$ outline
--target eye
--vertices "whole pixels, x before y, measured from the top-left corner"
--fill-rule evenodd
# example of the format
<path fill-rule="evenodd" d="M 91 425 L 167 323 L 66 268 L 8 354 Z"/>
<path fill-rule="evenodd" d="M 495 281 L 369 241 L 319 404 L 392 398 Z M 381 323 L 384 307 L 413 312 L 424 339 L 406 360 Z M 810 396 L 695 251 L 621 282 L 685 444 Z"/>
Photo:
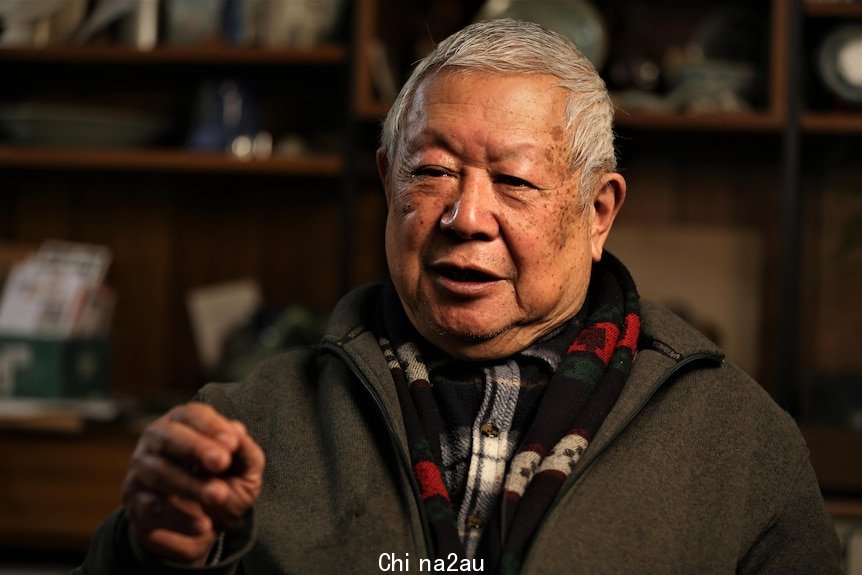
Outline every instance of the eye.
<path fill-rule="evenodd" d="M 502 174 L 495 177 L 495 182 L 508 187 L 517 188 L 523 188 L 536 189 L 536 186 L 529 182 L 521 178 L 514 176 Z"/>
<path fill-rule="evenodd" d="M 423 166 L 410 172 L 411 178 L 427 177 L 431 178 L 446 177 L 449 173 L 445 169 L 435 166 Z"/>

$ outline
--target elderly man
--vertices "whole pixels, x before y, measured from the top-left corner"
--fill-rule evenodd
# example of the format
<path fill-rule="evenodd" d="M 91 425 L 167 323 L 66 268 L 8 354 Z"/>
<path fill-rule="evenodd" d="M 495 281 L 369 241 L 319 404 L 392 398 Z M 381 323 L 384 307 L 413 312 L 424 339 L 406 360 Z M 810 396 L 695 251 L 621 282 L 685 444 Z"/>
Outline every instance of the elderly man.
<path fill-rule="evenodd" d="M 625 180 L 615 170 L 611 105 L 604 84 L 584 56 L 566 39 L 532 24 L 501 20 L 474 24 L 444 41 L 416 67 L 385 121 L 378 163 L 389 207 L 385 242 L 392 283 L 358 289 L 337 305 L 326 336 L 316 348 L 291 351 L 260 367 L 245 384 L 209 385 L 199 393 L 199 402 L 177 407 L 145 430 L 133 457 L 125 487 L 124 506 L 99 529 L 83 570 L 88 573 L 178 572 L 194 568 L 212 573 L 347 573 L 463 571 L 499 573 L 823 573 L 840 571 L 838 544 L 796 425 L 753 381 L 728 362 L 714 345 L 664 309 L 641 300 L 625 267 L 602 249 L 626 194 Z"/>

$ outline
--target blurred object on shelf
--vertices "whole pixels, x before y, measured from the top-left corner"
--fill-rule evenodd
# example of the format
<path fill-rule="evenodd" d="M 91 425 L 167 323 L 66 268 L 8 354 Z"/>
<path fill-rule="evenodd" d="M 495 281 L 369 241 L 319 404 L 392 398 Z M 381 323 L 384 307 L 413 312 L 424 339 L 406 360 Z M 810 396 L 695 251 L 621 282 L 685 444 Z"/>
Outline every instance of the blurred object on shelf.
<path fill-rule="evenodd" d="M 347 14 L 346 0 L 0 0 L 0 46 L 37 47 L 60 44 L 116 43 L 149 50 L 160 44 L 176 46 L 195 46 L 225 43 L 267 46 L 309 46 L 332 40 Z"/>
<path fill-rule="evenodd" d="M 227 334 L 223 343 L 220 359 L 214 375 L 221 380 L 230 381 L 241 381 L 264 360 L 291 347 L 316 344 L 322 336 L 325 322 L 322 316 L 303 306 L 294 305 L 274 308 L 259 308 L 246 322 Z"/>
<path fill-rule="evenodd" d="M 36 398 L 12 398 L 6 397 L 0 400 L 0 430 L 15 430 L 46 431 L 70 433 L 80 433 L 88 422 L 98 422 L 103 423 L 112 422 L 121 417 L 128 408 L 119 400 L 104 398 L 66 399 Z"/>
<path fill-rule="evenodd" d="M 218 81 L 206 81 L 198 88 L 193 105 L 192 124 L 187 140 L 187 147 L 193 150 L 232 152 L 241 157 L 253 154 L 256 141 L 263 130 L 261 123 L 261 113 L 258 98 L 248 84 L 229 78 Z M 263 139 L 261 139 L 259 157 L 265 157 L 271 149 L 271 144 L 268 151 Z M 242 142 L 248 142 L 244 147 Z"/>
<path fill-rule="evenodd" d="M 817 69 L 821 79 L 828 90 L 833 94 L 847 103 L 858 104 L 862 103 L 862 26 L 854 24 L 836 27 L 822 41 L 818 54 Z"/>
<path fill-rule="evenodd" d="M 367 45 L 366 50 L 370 71 L 372 81 L 378 97 L 384 101 L 394 101 L 397 95 L 398 90 L 395 73 L 389 57 L 387 46 L 378 38 L 372 38 Z"/>
<path fill-rule="evenodd" d="M 225 0 L 163 0 L 165 15 L 165 43 L 171 45 L 187 45 L 213 43 L 221 40 Z M 290 5 L 294 2 L 283 2 Z"/>
<path fill-rule="evenodd" d="M 245 11 L 247 22 L 246 38 L 251 39 L 254 43 L 264 46 L 310 46 L 331 39 L 344 10 L 344 0 L 294 0 L 288 1 L 262 0 L 245 0 L 247 4 Z"/>
<path fill-rule="evenodd" d="M 569 37 L 598 70 L 604 65 L 608 49 L 605 25 L 599 12 L 586 0 L 488 0 L 476 15 L 476 20 L 507 18 L 531 21 Z"/>
<path fill-rule="evenodd" d="M 86 337 L 105 336 L 109 328 L 113 309 L 113 294 L 103 283 L 112 256 L 107 247 L 52 240 L 43 243 L 34 255 L 14 265 L 9 273 L 0 302 L 0 333 L 26 336 L 69 337 L 77 336 Z"/>
<path fill-rule="evenodd" d="M 132 148 L 152 143 L 168 129 L 168 122 L 166 118 L 155 112 L 83 105 L 56 104 L 31 102 L 14 105 L 0 106 L 0 135 L 16 143 L 31 145 L 83 148 Z"/>
<path fill-rule="evenodd" d="M 159 0 L 98 0 L 83 23 L 78 29 L 71 40 L 77 44 L 86 44 L 114 25 L 119 23 L 119 39 L 121 43 L 134 46 L 143 50 L 151 49 L 157 44 L 158 36 Z"/>
<path fill-rule="evenodd" d="M 614 92 L 613 97 L 619 107 L 630 110 L 705 112 L 737 112 L 750 110 L 757 100 L 758 81 L 759 33 L 751 33 L 758 25 L 758 15 L 753 9 L 737 6 L 712 8 L 694 22 L 693 30 L 685 41 L 672 43 L 664 47 L 661 55 L 654 58 L 633 41 L 622 40 L 623 47 L 609 66 L 609 75 Z M 649 13 L 638 15 L 635 10 L 644 8 L 639 5 L 633 9 L 632 17 L 636 26 L 635 34 L 645 35 L 647 26 L 642 21 Z"/>
<path fill-rule="evenodd" d="M 39 47 L 68 40 L 82 21 L 86 12 L 87 0 L 0 0 L 0 46 Z"/>
<path fill-rule="evenodd" d="M 253 137 L 249 135 L 240 135 L 234 138 L 230 144 L 230 151 L 235 157 L 246 160 L 253 159 L 264 160 L 270 157 L 273 151 L 273 143 L 271 133 L 261 130 L 256 133 Z"/>
<path fill-rule="evenodd" d="M 115 296 L 103 283 L 111 258 L 110 250 L 101 246 L 59 241 L 46 241 L 35 254 L 12 266 L 5 284 L 0 302 L 0 397 L 82 397 L 105 392 L 108 378 L 109 354 L 108 336 L 113 315 Z"/>
<path fill-rule="evenodd" d="M 186 295 L 186 306 L 188 313 L 200 363 L 206 373 L 213 373 L 221 359 L 223 343 L 229 333 L 247 322 L 259 308 L 262 302 L 261 288 L 253 279 L 239 279 L 233 281 L 199 287 L 192 290 Z"/>
<path fill-rule="evenodd" d="M 252 279 L 240 279 L 233 281 L 199 287 L 187 293 L 186 303 L 200 363 L 207 377 L 219 380 L 241 380 L 262 360 L 291 346 L 316 343 L 323 334 L 324 320 L 322 316 L 302 306 L 269 306 L 265 304 L 259 285 Z"/>
<path fill-rule="evenodd" d="M 31 336 L 0 335 L 0 397 L 3 401 L 11 397 L 36 398 L 93 398 L 106 396 L 110 370 L 110 348 L 107 338 L 66 338 Z"/>
<path fill-rule="evenodd" d="M 714 61 L 689 61 L 677 65 L 665 75 L 671 88 L 666 94 L 661 95 L 649 90 L 627 90 L 614 93 L 613 97 L 616 105 L 625 110 L 635 110 L 705 112 L 738 112 L 751 110 L 748 95 L 756 78 L 755 66 L 730 62 Z"/>
<path fill-rule="evenodd" d="M 844 562 L 843 566 L 845 575 L 862 575 L 862 518 L 858 517 L 848 517 L 836 516 L 834 519 L 836 529 L 844 556 Z"/>

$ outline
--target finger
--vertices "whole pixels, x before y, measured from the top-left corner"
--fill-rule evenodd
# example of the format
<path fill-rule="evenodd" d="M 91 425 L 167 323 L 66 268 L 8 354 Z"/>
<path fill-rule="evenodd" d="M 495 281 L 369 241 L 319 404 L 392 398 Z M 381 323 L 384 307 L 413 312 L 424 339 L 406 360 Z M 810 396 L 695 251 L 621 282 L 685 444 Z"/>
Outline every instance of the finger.
<path fill-rule="evenodd" d="M 189 537 L 199 537 L 213 531 L 213 525 L 211 519 L 205 514 L 200 506 L 178 498 L 163 496 L 159 494 L 140 490 L 127 500 L 125 507 L 130 523 L 136 536 L 142 539 L 147 538 L 150 533 L 156 530 L 165 530 Z"/>
<path fill-rule="evenodd" d="M 246 481 L 255 482 L 260 483 L 265 465 L 265 455 L 260 446 L 256 443 L 252 437 L 245 432 L 244 426 L 242 426 L 243 432 L 240 436 L 237 449 L 233 455 L 230 474 L 242 477 Z M 241 426 L 243 425 L 239 422 L 233 422 Z"/>
<path fill-rule="evenodd" d="M 246 435 L 242 439 L 234 458 L 235 463 L 231 472 L 209 482 L 205 489 L 204 510 L 212 517 L 218 528 L 225 528 L 243 516 L 254 503 L 260 493 L 265 463 L 265 457 L 262 450 L 250 436 Z"/>
<path fill-rule="evenodd" d="M 127 479 L 128 489 L 132 493 L 137 490 L 145 490 L 166 496 L 175 495 L 188 499 L 202 501 L 206 490 L 207 480 L 165 458 L 150 454 L 143 454 L 133 460 Z"/>
<path fill-rule="evenodd" d="M 217 506 L 223 504 L 228 498 L 230 489 L 224 481 L 216 478 L 199 476 L 161 457 L 150 455 L 144 455 L 135 459 L 124 484 L 124 500 L 139 491 L 146 491 L 165 497 L 178 497 L 198 505 Z"/>
<path fill-rule="evenodd" d="M 241 431 L 234 423 L 226 418 L 209 405 L 197 402 L 191 402 L 174 408 L 168 414 L 169 420 L 183 423 L 220 443 L 231 452 L 235 450 L 238 444 L 240 435 L 244 433 L 244 426 Z"/>
<path fill-rule="evenodd" d="M 153 454 L 171 459 L 191 469 L 205 470 L 214 473 L 222 473 L 231 465 L 231 451 L 221 443 L 191 427 L 184 423 L 164 419 L 156 422 L 148 427 L 144 432 L 139 443 L 141 449 L 136 450 L 135 457 L 139 458 L 147 454 Z"/>

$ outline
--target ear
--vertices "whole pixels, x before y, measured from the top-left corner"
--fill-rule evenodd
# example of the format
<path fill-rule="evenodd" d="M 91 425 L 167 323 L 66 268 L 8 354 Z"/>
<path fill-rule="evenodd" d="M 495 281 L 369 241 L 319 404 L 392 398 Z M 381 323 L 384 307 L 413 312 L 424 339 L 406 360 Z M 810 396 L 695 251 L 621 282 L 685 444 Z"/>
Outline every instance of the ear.
<path fill-rule="evenodd" d="M 590 235 L 591 247 L 593 261 L 597 262 L 601 259 L 603 248 L 615 219 L 625 199 L 626 193 L 626 182 L 621 174 L 613 172 L 602 175 L 597 185 L 597 190 L 594 194 Z"/>
<path fill-rule="evenodd" d="M 387 205 L 389 205 L 390 197 L 390 191 L 388 171 L 389 167 L 389 160 L 383 148 L 379 148 L 376 153 L 376 163 L 379 176 L 384 189 Z"/>

